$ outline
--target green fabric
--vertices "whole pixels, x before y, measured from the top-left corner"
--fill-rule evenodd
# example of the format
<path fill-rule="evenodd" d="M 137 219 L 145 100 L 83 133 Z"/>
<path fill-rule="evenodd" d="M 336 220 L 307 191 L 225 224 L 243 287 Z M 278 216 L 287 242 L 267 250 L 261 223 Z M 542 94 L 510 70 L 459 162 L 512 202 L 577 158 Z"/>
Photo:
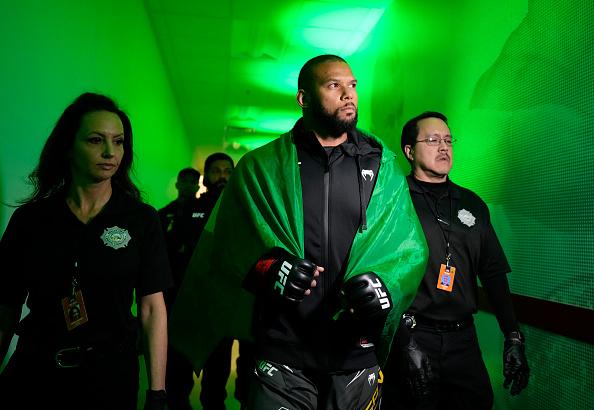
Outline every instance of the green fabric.
<path fill-rule="evenodd" d="M 254 296 L 242 288 L 243 279 L 258 259 L 273 247 L 281 247 L 300 257 L 304 257 L 303 222 L 303 209 L 297 151 L 288 132 L 276 140 L 247 154 L 239 161 L 233 175 L 211 215 L 192 258 L 170 317 L 170 343 L 190 359 L 197 370 L 201 369 L 208 355 L 220 338 L 225 336 L 237 339 L 251 339 L 250 329 Z M 401 315 L 412 301 L 424 272 L 428 253 L 424 235 L 411 201 L 405 177 L 399 169 L 393 152 L 383 146 L 381 163 L 375 187 L 367 211 L 367 230 L 358 232 L 354 240 L 346 273 L 347 278 L 369 271 L 377 273 L 389 288 L 394 304 L 377 348 L 378 360 L 384 364 Z"/>

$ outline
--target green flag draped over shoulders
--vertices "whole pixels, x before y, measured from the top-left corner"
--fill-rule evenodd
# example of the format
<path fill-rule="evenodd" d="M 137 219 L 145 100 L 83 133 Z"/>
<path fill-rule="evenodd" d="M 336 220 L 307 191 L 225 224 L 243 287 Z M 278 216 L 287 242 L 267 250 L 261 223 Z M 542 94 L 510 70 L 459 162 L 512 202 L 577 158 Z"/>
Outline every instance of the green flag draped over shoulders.
<path fill-rule="evenodd" d="M 300 174 L 296 149 L 290 132 L 271 142 L 245 155 L 239 162 L 229 182 L 211 215 L 194 253 L 170 316 L 170 343 L 190 359 L 196 370 L 201 369 L 206 359 L 221 338 L 226 336 L 238 339 L 250 339 L 254 297 L 242 287 L 243 279 L 259 258 L 272 247 L 280 247 L 297 256 L 304 258 L 303 211 Z M 383 146 L 381 163 L 376 183 L 367 211 L 367 230 L 357 233 L 353 243 L 346 273 L 347 278 L 369 271 L 376 272 L 385 282 L 392 296 L 394 306 L 387 321 L 377 352 L 381 364 L 385 360 L 401 314 L 412 301 L 424 272 L 427 259 L 427 249 L 424 236 L 411 201 L 406 181 L 396 162 L 394 153 Z"/>

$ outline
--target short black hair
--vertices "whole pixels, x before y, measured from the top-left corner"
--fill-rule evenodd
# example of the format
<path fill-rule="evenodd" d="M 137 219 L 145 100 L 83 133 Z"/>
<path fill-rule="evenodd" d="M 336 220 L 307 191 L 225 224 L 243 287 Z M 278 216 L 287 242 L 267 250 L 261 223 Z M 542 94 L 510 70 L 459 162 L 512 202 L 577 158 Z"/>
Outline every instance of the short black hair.
<path fill-rule="evenodd" d="M 439 112 L 433 111 L 426 111 L 422 113 L 407 121 L 402 130 L 401 139 L 401 148 L 402 152 L 406 155 L 404 148 L 407 145 L 414 145 L 419 132 L 418 123 L 420 121 L 427 118 L 437 118 L 443 121 L 447 124 L 447 117 L 443 114 Z"/>
<path fill-rule="evenodd" d="M 210 155 L 206 158 L 204 166 L 204 173 L 206 174 L 208 171 L 211 165 L 216 161 L 221 160 L 225 160 L 229 162 L 230 162 L 232 168 L 234 168 L 234 162 L 232 158 L 227 154 L 221 152 L 217 152 Z"/>
<path fill-rule="evenodd" d="M 304 64 L 299 73 L 298 80 L 298 89 L 302 89 L 306 91 L 311 91 L 313 84 L 313 69 L 318 65 L 328 62 L 333 62 L 337 61 L 347 63 L 342 57 L 336 55 L 328 54 L 323 54 L 310 59 Z"/>
<path fill-rule="evenodd" d="M 177 178 L 179 180 L 187 176 L 195 178 L 197 181 L 199 180 L 201 175 L 199 171 L 193 168 L 189 167 L 187 167 L 179 171 Z"/>

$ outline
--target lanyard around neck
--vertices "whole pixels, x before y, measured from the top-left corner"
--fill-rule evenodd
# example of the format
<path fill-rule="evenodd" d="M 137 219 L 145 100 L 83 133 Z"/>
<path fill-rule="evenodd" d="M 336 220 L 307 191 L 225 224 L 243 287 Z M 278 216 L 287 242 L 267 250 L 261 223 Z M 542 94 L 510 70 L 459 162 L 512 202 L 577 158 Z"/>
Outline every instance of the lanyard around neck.
<path fill-rule="evenodd" d="M 429 193 L 419 182 L 415 180 L 415 183 L 422 192 L 423 197 L 431 213 L 432 213 L 443 236 L 446 244 L 446 267 L 450 266 L 451 255 L 450 248 L 450 235 L 453 223 L 452 212 L 453 209 L 452 198 L 449 186 L 446 192 L 449 200 L 449 221 L 446 221 L 439 216 L 438 211 L 438 203 L 439 197 L 435 202 L 435 210 L 432 206 L 428 198 Z M 446 225 L 448 229 L 446 229 L 441 225 Z"/>

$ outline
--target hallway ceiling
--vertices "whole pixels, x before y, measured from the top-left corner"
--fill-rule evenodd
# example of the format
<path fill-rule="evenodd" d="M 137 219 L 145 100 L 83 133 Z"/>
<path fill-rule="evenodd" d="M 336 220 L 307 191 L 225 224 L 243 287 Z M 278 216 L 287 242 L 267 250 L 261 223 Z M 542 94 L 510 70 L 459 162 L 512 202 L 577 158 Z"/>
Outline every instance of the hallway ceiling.
<path fill-rule="evenodd" d="M 392 0 L 263 0 L 259 1 L 237 0 L 218 0 L 213 2 L 184 0 L 146 0 L 145 4 L 180 113 L 191 145 L 245 149 L 250 149 L 290 129 L 300 114 L 295 98 L 298 71 L 304 62 L 316 55 L 326 53 L 338 54 L 346 58 L 357 50 L 380 19 Z"/>

